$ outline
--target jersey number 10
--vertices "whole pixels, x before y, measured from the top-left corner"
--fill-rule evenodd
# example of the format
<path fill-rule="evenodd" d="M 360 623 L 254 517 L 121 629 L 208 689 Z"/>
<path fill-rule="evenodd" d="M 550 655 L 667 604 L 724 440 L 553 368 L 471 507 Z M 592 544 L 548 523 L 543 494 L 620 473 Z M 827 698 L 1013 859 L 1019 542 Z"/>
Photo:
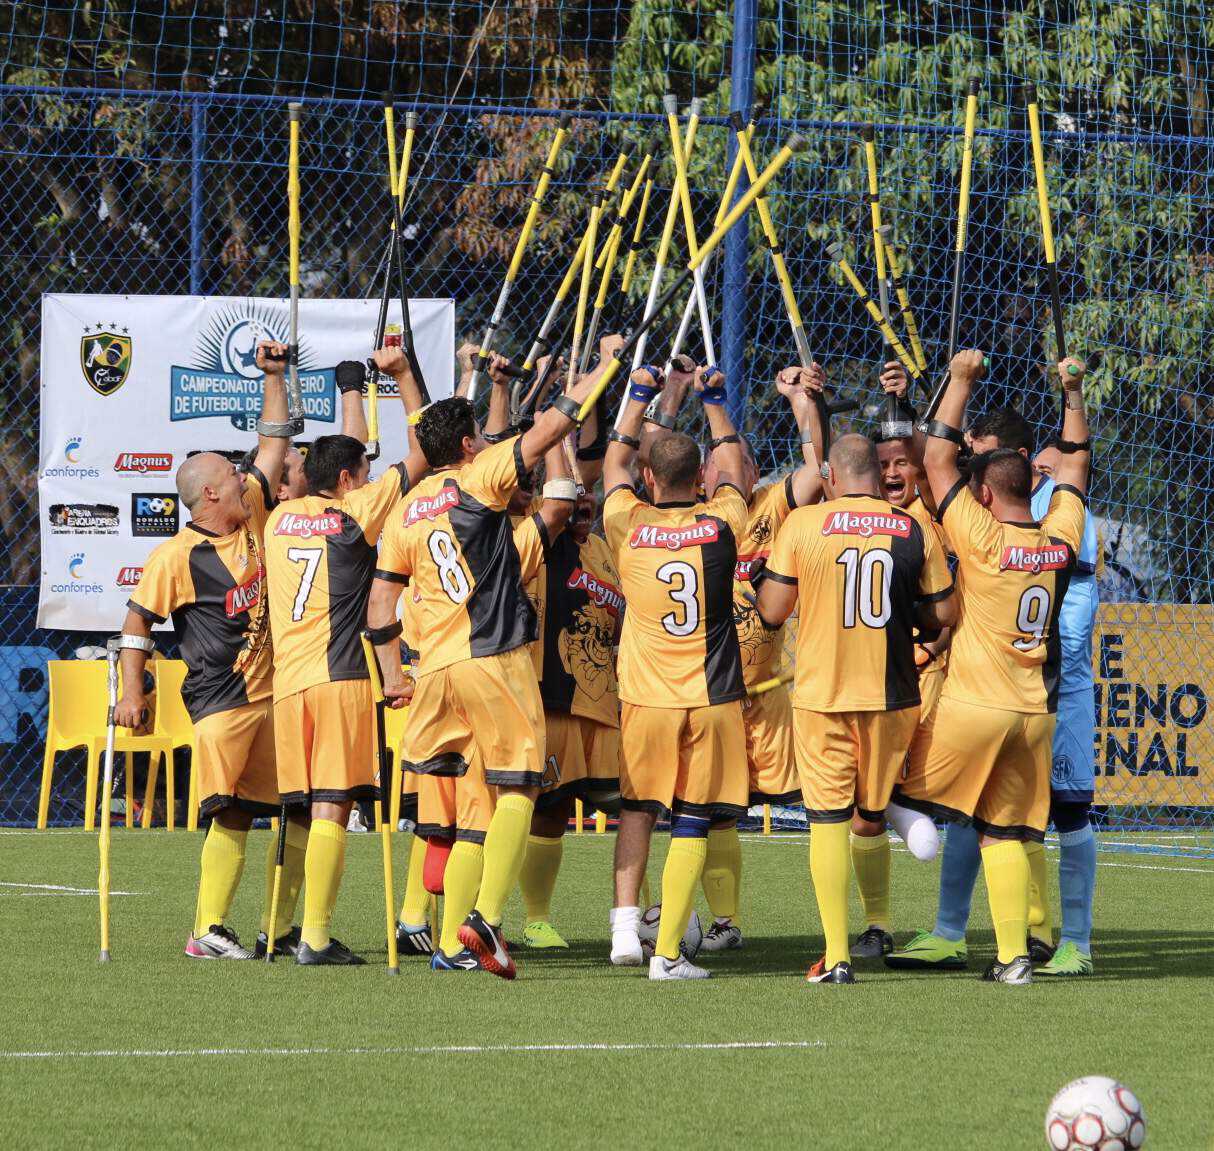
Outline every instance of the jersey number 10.
<path fill-rule="evenodd" d="M 858 614 L 861 623 L 870 628 L 883 629 L 891 617 L 892 607 L 890 594 L 893 572 L 893 557 L 887 550 L 873 549 L 862 553 L 856 548 L 848 548 L 837 557 L 836 563 L 844 567 L 843 612 L 843 626 L 847 629 L 855 628 Z"/>

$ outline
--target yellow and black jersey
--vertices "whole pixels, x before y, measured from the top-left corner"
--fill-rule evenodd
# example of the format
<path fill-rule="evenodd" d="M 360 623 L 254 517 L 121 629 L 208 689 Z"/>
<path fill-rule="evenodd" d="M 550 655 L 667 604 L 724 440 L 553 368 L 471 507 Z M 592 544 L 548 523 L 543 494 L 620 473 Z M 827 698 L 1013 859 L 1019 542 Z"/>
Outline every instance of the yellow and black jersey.
<path fill-rule="evenodd" d="M 752 569 L 770 556 L 776 533 L 795 506 L 792 488 L 792 474 L 781 480 L 755 489 L 749 503 L 749 517 L 739 541 L 733 588 L 733 615 L 739 641 L 744 681 L 748 687 L 772 677 L 783 646 L 783 628 L 771 629 L 764 626 L 757 612 L 754 593 L 750 582 Z"/>
<path fill-rule="evenodd" d="M 429 475 L 416 486 L 386 527 L 375 575 L 411 586 L 417 614 L 417 631 L 422 643 L 418 675 L 433 673 L 460 661 L 503 653 L 536 639 L 536 613 L 523 590 L 520 558 L 506 506 L 525 473 L 518 436 L 483 450 L 469 465 Z"/>
<path fill-rule="evenodd" d="M 520 559 L 520 577 L 524 593 L 536 614 L 536 639 L 529 645 L 538 681 L 542 670 L 543 650 L 538 638 L 542 634 L 544 615 L 543 574 L 550 547 L 550 541 L 546 525 L 538 512 L 539 502 L 533 501 L 530 512 L 522 516 L 511 516 L 514 543 Z"/>
<path fill-rule="evenodd" d="M 273 657 L 265 601 L 265 569 L 261 536 L 273 503 L 266 478 L 254 467 L 245 478 L 245 500 L 252 513 L 248 521 L 234 532 L 219 536 L 191 523 L 156 548 L 146 561 L 139 584 L 128 601 L 128 607 L 154 624 L 172 617 L 181 656 L 187 667 L 182 696 L 193 721 L 270 696 Z"/>
<path fill-rule="evenodd" d="M 1067 484 L 1057 486 L 1042 523 L 1002 523 L 977 501 L 963 481 L 959 481 L 941 503 L 940 519 L 958 563 L 959 620 L 953 632 L 948 673 L 942 695 L 970 703 L 1014 712 L 1037 713 L 1056 712 L 1061 653 L 1058 615 L 1074 569 L 1084 528 L 1085 496 Z"/>
<path fill-rule="evenodd" d="M 375 568 L 376 544 L 390 513 L 408 489 L 407 472 L 398 464 L 380 478 L 341 497 L 309 496 L 283 502 L 272 514 L 264 530 L 272 629 L 275 643 L 274 694 L 276 701 L 322 683 L 369 678 L 359 634 L 365 625 L 367 597 Z"/>
<path fill-rule="evenodd" d="M 628 606 L 620 642 L 618 672 L 620 701 L 645 707 L 696 708 L 737 700 L 745 695 L 737 633 L 733 623 L 732 590 L 738 541 L 750 515 L 742 493 L 731 484 L 722 484 L 710 501 L 650 505 L 640 500 L 631 487 L 619 486 L 607 495 L 602 514 L 606 537 Z"/>
<path fill-rule="evenodd" d="M 581 546 L 568 531 L 557 538 L 548 553 L 539 584 L 541 642 L 536 645 L 541 694 L 546 710 L 585 717 L 614 728 L 618 726 L 618 688 L 613 653 L 625 609 L 618 575 L 605 540 L 593 534 Z"/>
<path fill-rule="evenodd" d="M 916 604 L 946 598 L 953 584 L 935 534 L 924 530 L 913 516 L 875 497 L 855 494 L 793 511 L 778 535 L 766 572 L 769 579 L 798 586 L 800 621 L 797 639 L 793 707 L 822 712 L 883 711 L 917 706 L 920 701 L 914 658 L 912 633 Z"/>

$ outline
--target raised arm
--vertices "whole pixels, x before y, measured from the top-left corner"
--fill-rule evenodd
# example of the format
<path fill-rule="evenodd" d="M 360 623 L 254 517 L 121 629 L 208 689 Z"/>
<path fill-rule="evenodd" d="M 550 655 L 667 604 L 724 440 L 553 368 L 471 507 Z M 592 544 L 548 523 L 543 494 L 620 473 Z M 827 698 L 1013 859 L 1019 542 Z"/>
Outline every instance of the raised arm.
<path fill-rule="evenodd" d="M 287 345 L 272 341 L 261 341 L 256 348 L 256 363 L 264 373 L 264 386 L 260 424 L 266 426 L 285 424 L 288 419 L 288 403 L 285 378 Z M 290 441 L 290 436 L 262 434 L 259 427 L 257 453 L 253 464 L 265 478 L 272 494 L 277 491 Z"/>
<path fill-rule="evenodd" d="M 510 403 L 511 379 L 500 371 L 502 364 L 509 364 L 508 360 L 496 353 L 491 353 L 489 368 L 491 384 L 489 395 L 487 416 L 482 430 L 486 440 L 491 443 L 497 442 L 510 434 Z"/>
<path fill-rule="evenodd" d="M 479 346 L 475 344 L 465 343 L 458 348 L 456 352 L 457 363 L 460 369 L 460 375 L 454 394 L 460 396 L 466 396 L 474 373 L 475 361 L 479 352 Z"/>
<path fill-rule="evenodd" d="M 377 368 L 394 379 L 405 412 L 407 433 L 408 454 L 402 462 L 408 475 L 410 485 L 417 483 L 429 470 L 429 465 L 417 444 L 415 429 L 410 417 L 420 410 L 423 405 L 420 391 L 409 367 L 407 358 L 402 348 L 393 346 L 374 350 L 373 360 Z"/>
<path fill-rule="evenodd" d="M 751 494 L 744 478 L 743 455 L 740 440 L 726 406 L 725 375 L 717 368 L 709 366 L 700 369 L 695 376 L 695 387 L 703 404 L 711 439 L 708 446 L 718 472 L 718 486 L 727 482 L 741 490 L 744 498 L 749 500 Z M 707 496 L 711 499 L 715 493 L 708 491 Z"/>
<path fill-rule="evenodd" d="M 687 395 L 693 386 L 696 364 L 690 356 L 681 354 L 671 362 L 670 371 L 662 382 L 662 390 L 651 413 L 645 417 L 641 427 L 639 457 L 643 466 L 648 465 L 650 451 L 654 443 L 666 432 L 674 429 L 679 413 Z"/>
<path fill-rule="evenodd" d="M 566 527 L 575 510 L 577 498 L 577 487 L 572 477 L 564 444 L 561 442 L 548 450 L 545 456 L 545 478 L 542 490 L 542 500 L 538 512 L 545 525 L 550 543 L 556 539 Z"/>
<path fill-rule="evenodd" d="M 341 410 L 341 432 L 364 443 L 368 442 L 369 432 L 363 401 L 363 392 L 366 381 L 366 363 L 361 361 L 346 360 L 339 363 L 335 370 L 335 382 L 339 393 Z"/>
<path fill-rule="evenodd" d="M 824 434 L 819 408 L 811 393 L 821 393 L 826 383 L 825 371 L 815 361 L 808 370 L 795 366 L 782 369 L 776 376 L 776 388 L 788 401 L 798 428 L 804 464 L 792 474 L 792 493 L 794 506 L 801 507 L 816 502 L 823 497 L 824 487 L 821 473 L 823 460 Z"/>
<path fill-rule="evenodd" d="M 974 386 L 983 369 L 984 357 L 981 351 L 970 349 L 958 352 L 950 362 L 948 383 L 936 413 L 935 419 L 928 424 L 928 436 L 924 449 L 924 466 L 934 502 L 938 506 L 962 477 L 957 465 L 960 446 L 963 441 L 962 430 L 966 408 Z"/>
<path fill-rule="evenodd" d="M 1091 449 L 1090 430 L 1087 418 L 1082 384 L 1086 373 L 1086 363 L 1076 358 L 1070 357 L 1057 365 L 1064 398 L 1064 417 L 1059 445 L 1061 457 L 1053 472 L 1056 484 L 1071 486 L 1086 494 L 1091 462 Z"/>
<path fill-rule="evenodd" d="M 608 493 L 621 486 L 631 486 L 633 482 L 632 465 L 640 446 L 640 434 L 646 408 L 657 393 L 658 381 L 648 368 L 640 368 L 630 376 L 625 406 L 616 427 L 610 434 L 603 469 L 604 492 Z"/>

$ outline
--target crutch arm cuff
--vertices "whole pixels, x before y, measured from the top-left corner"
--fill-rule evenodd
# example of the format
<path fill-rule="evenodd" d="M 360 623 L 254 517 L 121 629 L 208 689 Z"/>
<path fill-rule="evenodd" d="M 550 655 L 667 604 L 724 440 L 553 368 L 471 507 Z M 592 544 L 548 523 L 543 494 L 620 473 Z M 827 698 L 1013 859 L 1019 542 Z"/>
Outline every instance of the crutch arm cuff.
<path fill-rule="evenodd" d="M 364 632 L 368 640 L 374 645 L 380 645 L 385 644 L 402 635 L 404 627 L 399 619 L 392 623 L 378 628 L 367 627 Z"/>
<path fill-rule="evenodd" d="M 964 446 L 964 435 L 960 429 L 949 425 L 939 420 L 932 419 L 921 425 L 922 431 L 927 437 L 945 439 L 959 446 Z"/>
<path fill-rule="evenodd" d="M 115 650 L 122 650 L 127 649 L 138 650 L 151 655 L 155 650 L 155 641 L 150 637 L 145 637 L 124 633 L 111 638 L 107 646 L 112 645 Z"/>

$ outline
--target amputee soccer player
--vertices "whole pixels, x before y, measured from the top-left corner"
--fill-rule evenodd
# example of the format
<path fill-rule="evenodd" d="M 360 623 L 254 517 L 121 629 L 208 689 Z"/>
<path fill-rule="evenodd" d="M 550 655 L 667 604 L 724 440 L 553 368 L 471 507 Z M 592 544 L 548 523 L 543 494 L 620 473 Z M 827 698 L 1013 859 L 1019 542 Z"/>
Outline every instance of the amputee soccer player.
<path fill-rule="evenodd" d="M 1090 442 L 1082 392 L 1083 364 L 1070 358 L 1058 365 L 1065 399 L 1062 458 L 1049 510 L 1040 522 L 1031 517 L 1032 472 L 1026 457 L 1006 447 L 972 457 L 967 481 L 956 466 L 966 405 L 982 367 L 982 353 L 970 351 L 953 358 L 948 385 L 935 421 L 928 427 L 925 467 L 945 533 L 957 558 L 960 614 L 951 646 L 949 671 L 937 710 L 915 737 L 907 776 L 898 789 L 900 803 L 977 828 L 999 954 L 983 976 L 989 980 L 1019 985 L 1032 982 L 1032 968 L 1026 945 L 1030 875 L 1025 843 L 1042 843 L 1049 812 L 1051 752 L 1058 701 L 1061 652 L 1058 619 L 1083 535 Z M 904 954 L 895 952 L 886 962 L 905 966 Z"/>
<path fill-rule="evenodd" d="M 621 820 L 616 845 L 611 959 L 614 964 L 633 965 L 641 963 L 638 897 L 654 822 L 660 813 L 671 814 L 671 843 L 663 874 L 661 920 L 648 977 L 657 980 L 699 979 L 710 974 L 681 955 L 680 946 L 705 863 L 708 829 L 712 820 L 735 817 L 745 811 L 748 785 L 741 701 L 745 695 L 737 636 L 732 617 L 732 583 L 738 544 L 748 517 L 740 441 L 725 408 L 724 376 L 715 368 L 703 368 L 695 375 L 716 455 L 717 485 L 703 505 L 695 502 L 702 475 L 699 446 L 688 436 L 670 431 L 653 441 L 642 476 L 655 502 L 643 503 L 634 488 L 631 470 L 645 409 L 658 392 L 654 368 L 633 373 L 622 418 L 611 435 L 604 466 L 604 527 L 628 604 L 620 644 L 618 673 L 621 704 Z"/>
<path fill-rule="evenodd" d="M 931 862 L 938 854 L 939 838 L 934 821 L 922 814 L 889 802 L 882 822 L 867 821 L 858 811 L 853 815 L 851 841 L 852 862 L 865 918 L 865 928 L 850 947 L 853 958 L 876 958 L 893 951 L 891 903 L 891 849 L 885 826 L 894 827 L 915 859 Z M 928 487 L 920 469 L 922 446 L 919 436 L 875 440 L 881 472 L 881 495 L 893 506 L 911 513 L 925 532 L 933 532 L 940 546 L 947 550 L 943 535 L 923 496 Z M 914 651 L 920 690 L 920 723 L 931 713 L 938 699 L 946 664 L 949 629 L 926 630 L 916 626 Z M 906 397 L 909 379 L 899 361 L 885 362 L 879 379 L 885 391 L 898 397 L 904 413 L 913 423 L 917 416 Z"/>
<path fill-rule="evenodd" d="M 1095 776 L 1092 642 L 1098 598 L 1095 573 L 1099 547 L 1093 519 L 1087 515 L 1076 565 L 1058 617 L 1061 657 L 1057 718 L 1053 742 L 1050 817 L 1059 833 L 1063 919 L 1059 954 L 1053 955 L 1050 906 L 1043 844 L 1026 842 L 1030 868 L 1030 888 L 1028 953 L 1042 975 L 1088 975 L 1092 969 L 1090 947 L 1092 897 L 1095 885 L 1096 845 L 1089 818 Z M 965 935 L 980 859 L 977 831 L 972 827 L 955 823 L 949 829 L 942 861 L 937 921 L 932 932 L 918 934 L 895 959 L 901 966 L 946 969 L 965 966 L 967 959 Z M 1036 438 L 1028 421 L 1016 409 L 1000 408 L 979 414 L 969 429 L 974 452 L 1011 449 L 1030 459 Z M 1062 454 L 1050 444 L 1032 462 L 1037 475 L 1030 504 L 1033 520 L 1044 519 L 1055 488 L 1051 472 Z"/>
<path fill-rule="evenodd" d="M 490 447 L 485 443 L 470 403 L 458 396 L 427 407 L 417 425 L 418 442 L 436 471 L 414 494 L 402 512 L 403 528 L 393 532 L 392 548 L 381 556 L 369 619 L 391 692 L 395 611 L 401 577 L 407 577 L 420 601 L 421 658 L 402 755 L 422 775 L 445 763 L 458 774 L 474 755 L 479 756 L 487 782 L 497 789 L 496 805 L 485 836 L 479 895 L 457 936 L 490 973 L 513 979 L 516 967 L 501 937 L 502 912 L 523 861 L 535 799 L 543 779 L 543 717 L 538 685 L 526 645 L 536 638 L 536 613 L 522 589 L 520 560 L 506 508 L 521 479 L 574 427 L 582 402 L 598 377 L 592 372 L 539 416 L 530 431 Z"/>
<path fill-rule="evenodd" d="M 757 488 L 758 470 L 748 440 L 742 439 L 744 486 L 751 489 L 748 520 L 739 539 L 733 586 L 732 610 L 739 641 L 744 683 L 748 689 L 773 677 L 784 646 L 784 629 L 768 629 L 758 617 L 750 571 L 766 563 L 778 531 L 792 510 L 822 499 L 821 456 L 824 441 L 817 408 L 809 392 L 823 390 L 826 372 L 816 362 L 808 369 L 789 367 L 778 372 L 774 386 L 790 403 L 800 436 L 805 463 L 800 468 Z M 743 710 L 749 780 L 749 805 L 800 803 L 793 749 L 791 701 L 786 687 L 781 685 L 744 701 Z M 703 885 L 714 919 L 704 937 L 702 949 L 712 952 L 742 946 L 742 933 L 738 918 L 740 901 L 742 857 L 736 818 L 713 822 L 709 832 Z M 717 487 L 716 463 L 711 455 L 705 466 L 704 481 L 710 491 Z"/>
<path fill-rule="evenodd" d="M 176 475 L 177 494 L 191 513 L 191 522 L 149 555 L 139 584 L 131 596 L 121 638 L 124 693 L 114 712 L 117 725 L 135 728 L 143 726 L 145 662 L 154 649 L 151 626 L 172 617 L 182 659 L 188 665 L 182 695 L 194 726 L 202 816 L 212 820 L 203 848 L 196 918 L 184 951 L 189 958 L 246 959 L 253 956 L 225 920 L 243 872 L 248 831 L 255 816 L 274 816 L 279 810 L 271 691 L 272 659 L 262 532 L 272 508 L 289 442 L 286 434 L 285 345 L 262 341 L 255 353 L 265 381 L 257 454 L 247 474 L 241 475 L 232 463 L 215 453 L 201 453 L 183 462 Z M 282 890 L 298 892 L 298 856 L 289 852 Z M 288 830 L 289 842 L 306 838 L 306 829 L 294 823 Z M 294 906 L 288 895 L 278 921 L 289 924 Z"/>
<path fill-rule="evenodd" d="M 295 960 L 302 965 L 352 965 L 364 962 L 328 932 L 344 868 L 346 825 L 355 801 L 376 798 L 371 689 L 361 640 L 378 539 L 390 511 L 429 468 L 409 433 L 414 450 L 372 483 L 364 444 L 347 435 L 318 436 L 304 461 L 309 495 L 278 505 L 265 528 L 266 566 L 270 584 L 270 612 L 275 644 L 274 689 L 279 788 L 285 805 L 302 808 L 312 816 L 306 851 L 302 936 Z M 374 352 L 376 366 L 396 377 L 406 409 L 421 402 L 401 349 L 387 348 Z"/>
<path fill-rule="evenodd" d="M 796 607 L 800 614 L 793 697 L 795 754 L 807 816 L 811 825 L 810 868 L 825 938 L 825 954 L 808 971 L 809 982 L 847 984 L 855 982 L 850 959 L 847 924 L 850 877 L 849 826 L 854 810 L 879 827 L 918 722 L 919 692 L 913 653 L 913 625 L 948 627 L 957 615 L 952 582 L 939 542 L 911 516 L 882 500 L 876 447 L 865 436 L 846 435 L 835 444 L 830 452 L 828 485 L 837 497 L 820 505 L 795 511 L 782 528 L 761 579 L 758 601 L 759 616 L 770 627 L 780 626 Z"/>

